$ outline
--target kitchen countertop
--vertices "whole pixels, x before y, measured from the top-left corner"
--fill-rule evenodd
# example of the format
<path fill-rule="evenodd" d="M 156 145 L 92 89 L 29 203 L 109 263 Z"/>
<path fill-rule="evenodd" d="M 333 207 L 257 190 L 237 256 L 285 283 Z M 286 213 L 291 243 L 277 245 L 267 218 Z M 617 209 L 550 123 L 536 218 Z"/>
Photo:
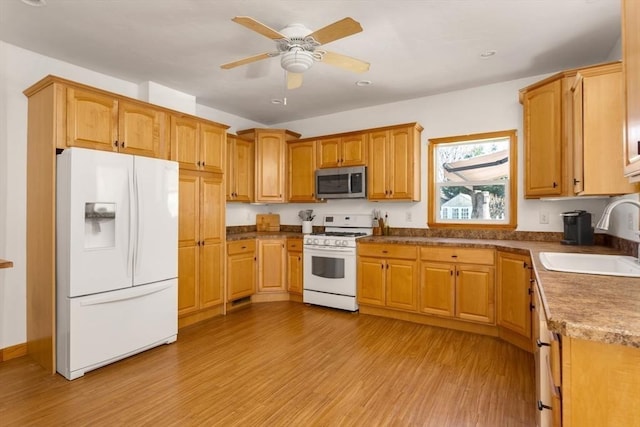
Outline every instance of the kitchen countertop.
<path fill-rule="evenodd" d="M 539 252 L 567 252 L 613 254 L 620 254 L 620 252 L 606 246 L 569 246 L 554 242 L 514 240 L 498 240 L 397 236 L 370 236 L 358 239 L 358 243 L 412 244 L 423 246 L 449 246 L 494 249 L 531 256 L 536 278 L 548 323 L 549 329 L 564 336 L 640 348 L 640 279 L 636 278 L 558 272 L 545 269 L 539 259 Z M 258 238 L 302 238 L 303 234 L 296 232 L 268 232 L 227 233 L 227 241 Z"/>
<path fill-rule="evenodd" d="M 0 268 L 9 268 L 13 267 L 13 262 L 8 260 L 0 259 Z"/>
<path fill-rule="evenodd" d="M 358 243 L 413 244 L 427 246 L 431 245 L 483 248 L 490 248 L 524 254 L 530 254 L 548 322 L 549 329 L 564 336 L 640 348 L 640 279 L 636 278 L 558 272 L 545 269 L 539 259 L 539 252 L 568 252 L 614 254 L 621 253 L 605 246 L 569 246 L 553 242 L 461 239 L 416 237 L 372 236 L 359 239 Z"/>

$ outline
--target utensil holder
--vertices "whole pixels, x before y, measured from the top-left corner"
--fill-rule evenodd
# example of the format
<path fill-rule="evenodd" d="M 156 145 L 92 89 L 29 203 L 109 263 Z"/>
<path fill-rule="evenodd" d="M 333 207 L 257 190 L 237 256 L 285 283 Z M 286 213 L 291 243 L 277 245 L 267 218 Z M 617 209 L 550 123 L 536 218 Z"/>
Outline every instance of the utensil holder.
<path fill-rule="evenodd" d="M 312 221 L 303 221 L 302 224 L 302 233 L 305 234 L 311 234 L 312 232 Z"/>

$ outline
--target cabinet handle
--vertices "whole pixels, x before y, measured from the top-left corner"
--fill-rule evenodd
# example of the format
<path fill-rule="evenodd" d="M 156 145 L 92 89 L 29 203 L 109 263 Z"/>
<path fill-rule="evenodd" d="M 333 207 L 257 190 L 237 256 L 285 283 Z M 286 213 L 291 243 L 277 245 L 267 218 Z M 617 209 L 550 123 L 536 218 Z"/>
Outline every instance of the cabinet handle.
<path fill-rule="evenodd" d="M 533 290 L 530 288 L 528 288 L 528 294 L 531 295 L 533 294 Z"/>
<path fill-rule="evenodd" d="M 122 141 L 121 144 L 121 148 L 124 148 L 125 146 L 125 141 Z"/>
<path fill-rule="evenodd" d="M 246 249 L 246 246 L 242 246 L 241 249 L 244 249 L 242 250 Z"/>
<path fill-rule="evenodd" d="M 299 255 L 298 257 L 298 261 L 301 261 L 301 257 Z"/>
<path fill-rule="evenodd" d="M 387 271 L 389 269 L 389 265 L 387 262 L 386 267 Z"/>
<path fill-rule="evenodd" d="M 541 348 L 541 347 L 545 346 L 549 346 L 550 348 L 550 344 L 548 343 L 543 342 L 538 338 L 537 340 L 536 338 L 536 343 L 537 347 Z"/>
<path fill-rule="evenodd" d="M 554 188 L 555 188 L 559 185 L 555 182 L 554 181 L 552 185 L 553 187 Z"/>
<path fill-rule="evenodd" d="M 116 141 L 118 140 L 114 141 L 114 147 L 118 147 L 118 141 Z"/>
<path fill-rule="evenodd" d="M 381 269 L 385 270 L 384 269 L 384 263 L 381 264 Z"/>
<path fill-rule="evenodd" d="M 456 270 L 456 276 L 459 277 L 459 272 L 460 271 Z"/>
<path fill-rule="evenodd" d="M 537 307 L 534 307 L 536 306 L 532 303 L 531 302 L 529 307 L 530 311 L 536 310 L 534 309 Z"/>
<path fill-rule="evenodd" d="M 535 279 L 531 278 L 530 280 L 529 278 L 529 282 L 532 284 L 535 283 Z"/>
<path fill-rule="evenodd" d="M 450 256 L 453 258 L 457 258 L 459 256 L 455 255 Z"/>
<path fill-rule="evenodd" d="M 389 252 L 386 250 L 382 250 L 383 255 L 384 254 L 387 254 Z"/>
<path fill-rule="evenodd" d="M 637 154 L 640 155 L 640 141 L 637 141 Z"/>
<path fill-rule="evenodd" d="M 202 161 L 202 167 L 205 167 L 206 165 L 204 161 Z"/>
<path fill-rule="evenodd" d="M 574 178 L 573 180 L 573 184 L 575 185 L 581 182 L 581 181 Z"/>
<path fill-rule="evenodd" d="M 545 409 L 552 410 L 552 407 L 544 404 L 543 405 L 542 401 L 538 400 L 537 403 L 537 409 L 541 411 Z"/>
<path fill-rule="evenodd" d="M 453 270 L 450 270 L 450 275 L 453 276 Z"/>

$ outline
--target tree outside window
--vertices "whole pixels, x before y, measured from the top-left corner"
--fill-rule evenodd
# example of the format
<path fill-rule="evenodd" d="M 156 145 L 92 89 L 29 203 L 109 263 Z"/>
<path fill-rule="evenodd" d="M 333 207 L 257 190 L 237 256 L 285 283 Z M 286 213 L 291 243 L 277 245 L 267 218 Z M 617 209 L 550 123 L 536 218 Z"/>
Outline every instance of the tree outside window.
<path fill-rule="evenodd" d="M 429 149 L 429 227 L 516 228 L 516 188 L 515 181 L 517 177 L 516 161 L 517 143 L 515 130 L 503 131 L 452 137 L 431 139 Z"/>

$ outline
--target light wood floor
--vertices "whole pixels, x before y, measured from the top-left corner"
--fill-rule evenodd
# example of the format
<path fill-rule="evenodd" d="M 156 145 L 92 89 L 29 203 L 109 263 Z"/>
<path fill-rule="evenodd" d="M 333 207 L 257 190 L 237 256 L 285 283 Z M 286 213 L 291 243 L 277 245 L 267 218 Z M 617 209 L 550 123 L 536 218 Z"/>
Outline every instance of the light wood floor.
<path fill-rule="evenodd" d="M 89 373 L 71 382 L 58 375 L 50 376 L 27 357 L 0 363 L 0 426 L 102 425 L 295 426 L 323 425 L 394 426 L 534 426 L 534 383 L 533 356 L 498 339 L 388 319 L 287 302 L 261 304 L 181 330 L 176 343 L 159 347 Z"/>

